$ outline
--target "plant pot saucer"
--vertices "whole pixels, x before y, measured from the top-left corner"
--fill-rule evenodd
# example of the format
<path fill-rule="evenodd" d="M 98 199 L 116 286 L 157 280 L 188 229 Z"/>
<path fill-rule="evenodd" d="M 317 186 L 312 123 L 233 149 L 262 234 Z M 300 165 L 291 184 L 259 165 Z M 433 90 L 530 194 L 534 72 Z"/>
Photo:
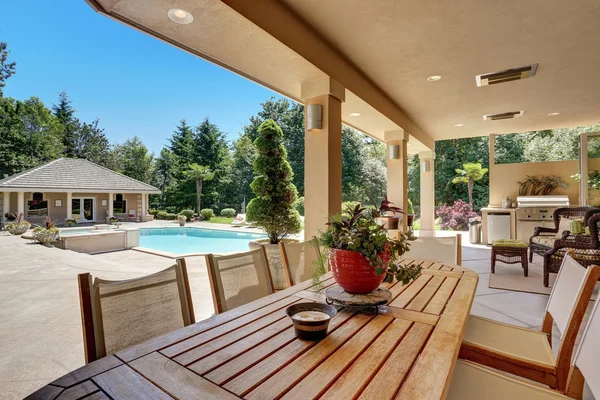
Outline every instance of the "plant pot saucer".
<path fill-rule="evenodd" d="M 387 304 L 391 300 L 392 296 L 391 292 L 388 290 L 380 287 L 369 293 L 365 294 L 352 294 L 345 291 L 338 285 L 334 285 L 325 290 L 326 300 L 327 304 L 335 304 L 349 308 L 361 310 L 366 309 L 371 309 L 377 314 L 378 310 L 378 306 Z"/>

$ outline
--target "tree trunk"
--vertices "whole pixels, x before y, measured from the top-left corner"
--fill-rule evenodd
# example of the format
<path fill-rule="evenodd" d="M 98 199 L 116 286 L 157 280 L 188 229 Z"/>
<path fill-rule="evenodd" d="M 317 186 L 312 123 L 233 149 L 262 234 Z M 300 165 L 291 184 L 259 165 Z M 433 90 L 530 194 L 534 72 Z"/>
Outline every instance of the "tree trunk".
<path fill-rule="evenodd" d="M 474 182 L 473 178 L 469 178 L 468 183 L 468 188 L 469 202 L 471 206 L 472 208 L 473 206 L 473 192 Z"/>
<path fill-rule="evenodd" d="M 199 179 L 196 179 L 196 184 L 197 204 L 197 209 L 198 215 L 200 215 L 201 207 L 201 202 L 202 188 L 203 182 L 201 178 L 197 178 Z"/>

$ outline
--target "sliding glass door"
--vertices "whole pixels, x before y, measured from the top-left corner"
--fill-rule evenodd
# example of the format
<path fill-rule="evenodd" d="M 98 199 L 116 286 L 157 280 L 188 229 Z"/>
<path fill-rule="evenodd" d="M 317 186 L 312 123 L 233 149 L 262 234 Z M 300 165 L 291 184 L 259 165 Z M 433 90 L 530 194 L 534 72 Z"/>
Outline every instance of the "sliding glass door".
<path fill-rule="evenodd" d="M 72 198 L 72 214 L 71 218 L 76 220 L 80 223 L 95 222 L 95 198 Z"/>

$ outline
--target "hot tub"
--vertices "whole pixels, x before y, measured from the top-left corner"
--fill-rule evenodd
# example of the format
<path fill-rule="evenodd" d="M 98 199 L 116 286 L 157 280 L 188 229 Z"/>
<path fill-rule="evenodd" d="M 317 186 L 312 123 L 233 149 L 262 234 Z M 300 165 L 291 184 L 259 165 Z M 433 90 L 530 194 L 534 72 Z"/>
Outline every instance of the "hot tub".
<path fill-rule="evenodd" d="M 139 246 L 139 228 L 115 229 L 106 228 L 102 226 L 99 227 L 77 228 L 72 228 L 60 229 L 60 238 L 52 244 L 58 248 L 91 254 L 123 250 Z"/>

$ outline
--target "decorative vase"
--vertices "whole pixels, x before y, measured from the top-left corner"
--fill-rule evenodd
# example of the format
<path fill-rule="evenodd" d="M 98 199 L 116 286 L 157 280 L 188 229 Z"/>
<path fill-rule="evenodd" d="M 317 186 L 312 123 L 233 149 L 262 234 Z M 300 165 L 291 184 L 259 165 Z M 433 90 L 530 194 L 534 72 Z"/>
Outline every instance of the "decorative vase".
<path fill-rule="evenodd" d="M 511 208 L 512 203 L 511 199 L 507 196 L 506 198 L 502 200 L 502 208 L 506 208 L 505 209 Z"/>
<path fill-rule="evenodd" d="M 387 216 L 382 216 L 381 215 L 380 220 L 384 225 L 385 229 L 392 230 L 398 229 L 400 217 L 396 216 L 389 215 Z"/>
<path fill-rule="evenodd" d="M 186 225 L 186 221 L 181 219 L 179 221 L 178 219 L 179 225 L 180 227 L 184 227 Z"/>
<path fill-rule="evenodd" d="M 407 217 L 407 225 L 410 227 L 412 227 L 414 220 L 414 214 L 408 214 Z"/>
<path fill-rule="evenodd" d="M 347 292 L 353 294 L 363 294 L 370 293 L 381 285 L 386 275 L 384 273 L 380 275 L 376 275 L 376 268 L 370 265 L 368 259 L 358 252 L 338 249 L 329 249 L 329 262 L 335 281 Z M 382 268 L 387 269 L 390 258 L 389 252 L 381 252 L 379 255 L 383 262 Z"/>

